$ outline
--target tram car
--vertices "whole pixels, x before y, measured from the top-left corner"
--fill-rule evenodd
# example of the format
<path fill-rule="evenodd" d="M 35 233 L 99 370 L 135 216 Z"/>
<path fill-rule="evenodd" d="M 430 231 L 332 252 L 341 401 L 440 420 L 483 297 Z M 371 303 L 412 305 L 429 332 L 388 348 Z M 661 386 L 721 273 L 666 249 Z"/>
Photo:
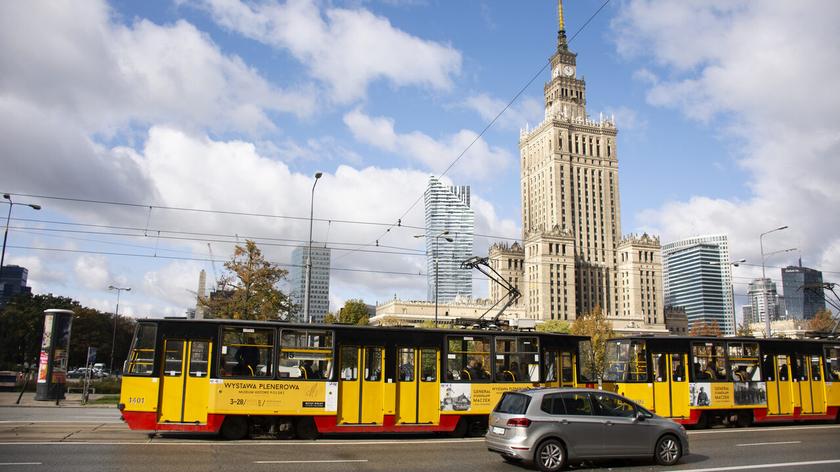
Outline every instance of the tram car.
<path fill-rule="evenodd" d="M 139 321 L 124 370 L 119 408 L 130 429 L 154 432 L 179 431 L 219 433 L 227 439 L 240 439 L 256 432 L 282 432 L 309 439 L 323 433 L 444 432 L 454 436 L 484 433 L 488 416 L 503 392 L 527 387 L 592 385 L 581 357 L 592 354 L 587 337 L 520 331 L 432 329 L 302 324 L 224 320 L 147 319 Z"/>
<path fill-rule="evenodd" d="M 607 343 L 604 388 L 626 396 L 658 414 L 684 424 L 703 427 L 716 423 L 745 426 L 755 423 L 818 420 L 840 420 L 840 341 L 775 339 L 695 337 L 653 337 L 641 336 L 612 339 Z"/>

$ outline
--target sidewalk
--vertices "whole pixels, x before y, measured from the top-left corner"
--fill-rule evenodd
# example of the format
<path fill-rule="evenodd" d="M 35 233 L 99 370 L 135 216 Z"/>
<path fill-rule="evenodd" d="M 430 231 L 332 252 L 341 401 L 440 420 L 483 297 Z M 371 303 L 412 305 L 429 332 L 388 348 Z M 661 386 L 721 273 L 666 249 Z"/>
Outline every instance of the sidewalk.
<path fill-rule="evenodd" d="M 69 393 L 65 394 L 65 399 L 59 401 L 57 406 L 55 400 L 49 401 L 35 401 L 35 392 L 25 392 L 21 398 L 20 404 L 16 404 L 20 391 L 15 392 L 0 392 L 0 407 L 78 407 L 101 408 L 115 408 L 114 404 L 92 404 L 82 405 L 81 397 L 81 393 Z M 108 396 L 101 394 L 91 394 L 89 397 L 89 402 Z"/>

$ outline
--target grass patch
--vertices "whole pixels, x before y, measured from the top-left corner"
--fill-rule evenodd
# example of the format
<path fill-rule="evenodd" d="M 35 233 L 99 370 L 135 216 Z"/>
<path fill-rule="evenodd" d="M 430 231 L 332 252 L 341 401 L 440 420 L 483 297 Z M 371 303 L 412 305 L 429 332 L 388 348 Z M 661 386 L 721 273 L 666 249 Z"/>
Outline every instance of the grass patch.
<path fill-rule="evenodd" d="M 107 395 L 102 397 L 92 400 L 87 403 L 89 405 L 117 405 L 119 401 L 119 395 Z"/>

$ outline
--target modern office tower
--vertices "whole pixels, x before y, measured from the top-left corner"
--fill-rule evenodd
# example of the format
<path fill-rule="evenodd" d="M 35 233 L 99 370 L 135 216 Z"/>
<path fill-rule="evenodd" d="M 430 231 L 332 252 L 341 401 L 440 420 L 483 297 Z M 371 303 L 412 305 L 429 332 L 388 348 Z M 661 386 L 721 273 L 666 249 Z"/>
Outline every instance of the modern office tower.
<path fill-rule="evenodd" d="M 292 268 L 290 272 L 291 287 L 290 296 L 292 303 L 297 306 L 295 321 L 302 322 L 323 323 L 325 317 L 329 310 L 329 290 L 331 249 L 313 246 L 311 249 L 312 259 L 309 293 L 309 317 L 304 313 L 306 292 L 306 275 L 307 255 L 309 250 L 308 246 L 302 246 L 294 249 L 292 253 Z"/>
<path fill-rule="evenodd" d="M 752 305 L 748 305 L 744 305 L 742 308 L 742 312 L 743 322 L 747 324 L 750 324 L 756 322 L 753 317 Z"/>
<path fill-rule="evenodd" d="M 811 268 L 803 267 L 800 259 L 799 266 L 789 266 L 782 269 L 782 281 L 784 297 L 784 303 L 786 318 L 790 319 L 805 320 L 812 319 L 816 312 L 826 309 L 822 282 L 823 284 L 822 272 Z"/>
<path fill-rule="evenodd" d="M 24 293 L 31 293 L 31 288 L 27 286 L 28 274 L 28 269 L 15 265 L 7 265 L 2 267 L 2 276 L 0 279 L 0 306 L 4 306 L 7 301 L 17 295 Z"/>
<path fill-rule="evenodd" d="M 752 310 L 752 321 L 756 323 L 765 321 L 769 315 L 770 321 L 774 321 L 779 320 L 777 292 L 775 283 L 768 278 L 759 278 L 750 283 L 748 293 Z"/>
<path fill-rule="evenodd" d="M 658 238 L 644 234 L 639 237 L 632 235 L 625 238 L 618 244 L 619 298 L 619 318 L 641 328 L 646 325 L 665 324 L 664 316 L 662 278 L 662 263 L 660 243 Z"/>
<path fill-rule="evenodd" d="M 434 300 L 436 295 L 439 302 L 449 302 L 459 296 L 472 297 L 472 270 L 461 268 L 461 263 L 473 256 L 474 230 L 475 219 L 473 211 L 470 207 L 470 186 L 445 186 L 436 177 L 430 177 L 428 186 L 424 194 L 425 208 L 425 236 L 427 259 L 428 300 Z"/>
<path fill-rule="evenodd" d="M 707 235 L 692 237 L 662 245 L 663 259 L 663 283 L 665 295 L 665 305 L 685 307 L 690 326 L 700 322 L 716 322 L 725 335 L 735 335 L 735 322 L 730 259 L 727 235 Z"/>

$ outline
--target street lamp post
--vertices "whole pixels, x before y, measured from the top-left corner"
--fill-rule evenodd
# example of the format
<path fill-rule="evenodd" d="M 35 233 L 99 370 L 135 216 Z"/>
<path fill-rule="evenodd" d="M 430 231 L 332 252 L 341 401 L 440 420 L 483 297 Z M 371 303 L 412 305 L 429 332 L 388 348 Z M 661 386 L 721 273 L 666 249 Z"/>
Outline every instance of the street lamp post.
<path fill-rule="evenodd" d="M 312 241 L 313 222 L 314 212 L 314 191 L 318 181 L 323 175 L 321 172 L 316 172 L 314 176 L 315 180 L 312 186 L 310 208 L 310 222 L 307 255 L 305 267 L 306 272 L 305 277 L 304 315 L 307 320 L 307 324 L 312 322 L 310 312 L 310 293 L 311 277 L 312 263 L 311 259 Z"/>
<path fill-rule="evenodd" d="M 110 374 L 113 375 L 114 370 L 113 370 L 115 347 L 116 331 L 117 323 L 117 319 L 119 315 L 119 307 L 120 293 L 123 291 L 129 291 L 132 289 L 129 287 L 118 287 L 111 285 L 107 288 L 110 290 L 116 290 L 117 294 L 116 310 L 114 315 L 113 330 L 110 360 Z"/>
<path fill-rule="evenodd" d="M 762 279 L 766 279 L 765 268 L 765 255 L 763 249 L 763 237 L 768 234 L 786 229 L 789 227 L 785 225 L 770 230 L 760 234 L 760 246 L 762 265 Z M 766 337 L 770 338 L 771 334 L 771 326 L 769 314 L 769 307 L 765 307 L 765 321 Z"/>
<path fill-rule="evenodd" d="M 435 328 L 438 328 L 438 297 L 439 275 L 439 265 L 438 240 L 442 237 L 448 242 L 454 242 L 453 238 L 448 237 L 449 232 L 447 229 L 434 237 L 433 249 L 435 266 L 435 294 L 434 298 L 435 306 Z M 415 235 L 414 238 L 423 238 L 427 235 Z"/>
<path fill-rule="evenodd" d="M 35 210 L 40 210 L 41 206 L 37 204 L 26 204 L 13 202 L 10 194 L 3 194 L 4 199 L 8 200 L 9 206 L 3 241 L 2 250 L 0 254 L 0 285 L 2 285 L 3 293 L 5 292 L 5 284 L 2 283 L 2 276 L 8 233 L 12 208 L 15 205 L 19 205 L 28 206 Z"/>

